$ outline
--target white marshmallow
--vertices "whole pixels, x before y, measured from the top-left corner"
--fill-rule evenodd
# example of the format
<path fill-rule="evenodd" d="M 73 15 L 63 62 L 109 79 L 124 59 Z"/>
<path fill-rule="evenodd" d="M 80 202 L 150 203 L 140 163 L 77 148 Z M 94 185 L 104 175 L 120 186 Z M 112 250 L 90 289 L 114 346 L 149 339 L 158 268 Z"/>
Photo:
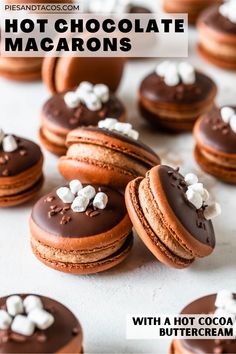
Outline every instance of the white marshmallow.
<path fill-rule="evenodd" d="M 65 187 L 59 187 L 61 188 L 57 189 L 56 193 L 61 200 L 65 203 L 72 203 L 74 201 L 75 197 L 75 196 L 71 191 L 69 188 Z"/>
<path fill-rule="evenodd" d="M 88 92 L 92 92 L 93 90 L 93 86 L 94 88 L 93 84 L 87 81 L 82 81 L 84 82 L 81 82 L 76 91 L 77 93 L 77 90 L 81 91 L 79 90 L 86 92 L 84 91 Z"/>
<path fill-rule="evenodd" d="M 230 313 L 225 310 L 226 309 L 221 308 L 217 308 L 214 313 L 214 316 L 219 317 L 226 317 L 230 316 Z"/>
<path fill-rule="evenodd" d="M 36 308 L 32 310 L 28 315 L 29 320 L 33 322 L 36 326 L 38 328 L 41 330 L 45 330 L 51 326 L 54 322 L 54 317 L 48 312 L 44 310 L 39 308 Z"/>
<path fill-rule="evenodd" d="M 73 180 L 71 182 L 70 180 L 69 186 L 71 191 L 75 196 L 83 187 L 82 183 L 78 180 Z"/>
<path fill-rule="evenodd" d="M 105 209 L 106 206 L 108 202 L 108 197 L 105 193 L 101 192 L 98 192 L 95 197 L 93 201 L 93 206 L 99 209 Z"/>
<path fill-rule="evenodd" d="M 191 189 L 188 189 L 186 193 L 187 199 L 197 208 L 195 209 L 200 209 L 202 207 L 203 201 L 200 193 L 197 192 Z"/>
<path fill-rule="evenodd" d="M 101 103 L 106 103 L 109 99 L 110 95 L 109 94 L 109 90 L 108 86 L 107 86 L 103 84 L 98 84 L 94 86 L 93 91 L 98 98 L 103 102 Z"/>
<path fill-rule="evenodd" d="M 167 68 L 164 78 L 164 81 L 166 85 L 171 86 L 175 86 L 179 84 L 180 83 L 180 79 L 177 68 L 177 65 L 173 63 L 171 63 Z"/>
<path fill-rule="evenodd" d="M 11 316 L 9 315 L 7 311 L 3 310 L 0 310 L 0 330 L 5 330 L 9 328 L 11 324 L 12 320 Z"/>
<path fill-rule="evenodd" d="M 22 315 L 17 315 L 14 319 L 11 326 L 11 330 L 16 333 L 26 336 L 30 336 L 34 333 L 35 327 L 34 323 L 27 317 Z"/>
<path fill-rule="evenodd" d="M 8 135 L 4 137 L 2 143 L 4 153 L 5 152 L 12 152 L 16 150 L 17 150 L 18 146 L 17 147 L 17 143 L 14 137 L 15 136 L 9 135 Z"/>
<path fill-rule="evenodd" d="M 233 299 L 233 293 L 226 289 L 221 289 L 217 294 L 215 302 L 215 307 L 220 308 L 225 308 L 225 305 L 228 301 Z"/>
<path fill-rule="evenodd" d="M 195 71 L 194 67 L 190 64 L 186 62 L 181 62 L 178 67 L 178 71 L 180 76 L 183 83 L 187 85 L 194 84 L 196 79 Z"/>
<path fill-rule="evenodd" d="M 27 314 L 31 311 L 36 308 L 43 308 L 43 305 L 41 299 L 37 296 L 33 295 L 29 295 L 24 299 L 23 303 L 25 310 L 25 311 Z"/>
<path fill-rule="evenodd" d="M 191 173 L 187 173 L 189 174 L 186 174 L 185 178 L 185 182 L 186 182 L 188 186 L 198 183 L 198 178 L 195 174 Z"/>
<path fill-rule="evenodd" d="M 232 23 L 236 23 L 236 7 L 235 2 L 236 1 L 232 0 L 224 4 L 219 7 L 219 13 L 223 16 L 229 19 Z"/>
<path fill-rule="evenodd" d="M 233 299 L 228 299 L 225 304 L 225 310 L 231 314 L 236 315 L 236 301 Z"/>
<path fill-rule="evenodd" d="M 113 130 L 114 130 L 120 133 L 128 135 L 129 131 L 132 129 L 132 125 L 130 123 L 126 123 L 118 122 L 114 125 Z"/>
<path fill-rule="evenodd" d="M 193 184 L 188 187 L 188 189 L 190 189 L 196 192 L 197 192 L 202 196 L 204 192 L 204 189 L 203 184 L 198 182 L 198 183 Z"/>
<path fill-rule="evenodd" d="M 68 107 L 73 109 L 74 108 L 78 107 L 80 103 L 80 100 L 78 96 L 75 92 L 67 92 L 64 96 L 64 100 L 66 104 Z"/>
<path fill-rule="evenodd" d="M 87 93 L 84 97 L 84 101 L 88 109 L 92 111 L 97 111 L 101 109 L 102 108 L 102 104 L 98 97 L 93 93 Z"/>
<path fill-rule="evenodd" d="M 128 134 L 128 136 L 135 140 L 138 140 L 139 138 L 139 132 L 133 129 L 131 129 Z"/>
<path fill-rule="evenodd" d="M 208 206 L 204 211 L 204 216 L 206 220 L 210 220 L 216 217 L 221 214 L 221 208 L 219 204 L 218 203 L 214 203 L 214 204 Z"/>
<path fill-rule="evenodd" d="M 220 112 L 221 114 L 222 120 L 227 124 L 229 123 L 231 118 L 235 113 L 234 109 L 230 107 L 222 107 Z"/>
<path fill-rule="evenodd" d="M 88 185 L 82 189 L 78 192 L 78 195 L 81 195 L 86 197 L 90 200 L 95 197 L 96 193 L 96 191 L 94 187 L 90 185 Z"/>
<path fill-rule="evenodd" d="M 230 120 L 230 126 L 233 132 L 236 133 L 236 114 L 232 116 Z"/>
<path fill-rule="evenodd" d="M 203 192 L 201 195 L 204 203 L 205 202 L 206 203 L 209 199 L 210 198 L 209 191 L 208 193 L 207 188 L 206 190 L 204 187 Z"/>
<path fill-rule="evenodd" d="M 235 24 L 236 22 L 236 12 L 235 14 L 236 8 L 234 10 L 232 7 L 232 11 L 229 12 L 228 18 L 231 22 Z"/>
<path fill-rule="evenodd" d="M 71 206 L 71 209 L 75 212 L 83 212 L 87 209 L 87 205 L 88 207 L 90 201 L 89 198 L 84 195 L 78 195 L 74 200 Z"/>
<path fill-rule="evenodd" d="M 24 311 L 22 298 L 21 297 L 17 295 L 13 295 L 13 296 L 8 297 L 6 301 L 6 305 L 8 313 L 12 316 L 15 316 L 19 314 L 22 314 Z"/>
<path fill-rule="evenodd" d="M 107 118 L 104 120 L 102 120 L 98 122 L 98 127 L 102 129 L 102 128 L 110 130 L 112 130 L 115 125 L 118 121 L 117 119 L 111 118 Z"/>
<path fill-rule="evenodd" d="M 157 64 L 156 70 L 156 74 L 161 77 L 164 77 L 166 73 L 168 68 L 171 63 L 170 61 L 165 61 L 161 62 L 158 66 Z"/>
<path fill-rule="evenodd" d="M 0 144 L 1 144 L 5 135 L 3 130 L 0 128 Z"/>
<path fill-rule="evenodd" d="M 219 7 L 219 12 L 222 16 L 227 17 L 228 17 L 229 13 L 229 11 L 228 4 L 224 4 Z"/>

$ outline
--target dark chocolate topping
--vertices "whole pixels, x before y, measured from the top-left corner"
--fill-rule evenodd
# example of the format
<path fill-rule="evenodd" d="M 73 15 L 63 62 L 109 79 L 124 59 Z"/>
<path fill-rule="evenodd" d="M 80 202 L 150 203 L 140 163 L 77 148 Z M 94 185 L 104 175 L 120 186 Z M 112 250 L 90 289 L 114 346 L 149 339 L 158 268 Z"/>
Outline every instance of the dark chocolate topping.
<path fill-rule="evenodd" d="M 63 203 L 57 195 L 55 190 L 39 200 L 34 207 L 32 211 L 32 219 L 37 225 L 45 231 L 56 236 L 75 238 L 81 238 L 89 236 L 93 236 L 108 231 L 114 227 L 124 218 L 127 213 L 123 196 L 118 192 L 107 187 L 101 187 L 93 185 L 97 192 L 101 191 L 107 194 L 108 198 L 108 202 L 106 208 L 102 210 L 94 209 L 93 206 L 89 206 L 85 212 L 81 213 L 73 212 L 69 204 Z M 65 217 L 69 219 L 64 222 Z"/>
<path fill-rule="evenodd" d="M 204 115 L 199 126 L 199 139 L 206 145 L 212 148 L 222 152 L 232 154 L 236 154 L 236 133 L 234 133 L 229 124 L 224 123 L 221 117 L 220 109 L 214 107 L 212 110 Z M 236 107 L 231 107 L 234 108 L 236 112 Z"/>
<path fill-rule="evenodd" d="M 196 80 L 194 84 L 190 85 L 186 85 L 181 82 L 175 86 L 169 86 L 165 84 L 164 79 L 155 73 L 151 74 L 144 79 L 141 84 L 140 91 L 141 96 L 150 101 L 164 103 L 185 104 L 191 106 L 191 104 L 196 103 L 207 100 L 210 95 L 216 90 L 216 86 L 214 82 L 208 77 L 200 72 L 196 72 Z"/>
<path fill-rule="evenodd" d="M 47 101 L 43 107 L 43 116 L 50 122 L 60 127 L 69 131 L 77 128 L 80 126 L 97 125 L 99 121 L 108 117 L 119 119 L 124 114 L 125 110 L 124 106 L 117 97 L 110 92 L 110 98 L 108 102 L 103 105 L 101 110 L 97 111 L 90 111 L 85 105 L 81 103 L 77 108 L 72 109 L 67 106 L 64 100 L 64 94 L 56 94 Z"/>
<path fill-rule="evenodd" d="M 236 36 L 236 23 L 231 22 L 227 17 L 223 16 L 219 13 L 219 6 L 214 6 L 204 11 L 200 18 L 200 22 L 203 22 L 205 25 L 218 32 L 225 33 L 229 35 Z"/>
<path fill-rule="evenodd" d="M 219 353 L 236 353 L 236 340 L 220 340 L 219 344 L 212 340 L 199 340 L 181 339 L 181 344 L 188 350 L 192 353 L 196 354 Z M 214 305 L 216 297 L 216 295 L 210 295 L 201 298 L 193 302 L 184 308 L 181 314 L 212 314 L 216 309 Z M 220 347 L 221 351 L 217 351 L 217 347 Z M 234 299 L 236 299 L 236 294 L 234 294 Z"/>
<path fill-rule="evenodd" d="M 131 14 L 148 14 L 152 13 L 151 10 L 145 7 L 137 5 L 133 5 L 131 2 L 129 10 L 130 15 Z"/>
<path fill-rule="evenodd" d="M 60 303 L 47 297 L 40 296 L 46 311 L 51 312 L 55 320 L 53 324 L 47 330 L 40 330 L 36 329 L 33 335 L 29 337 L 17 334 L 9 330 L 6 331 L 0 330 L 0 353 L 54 353 L 65 346 L 79 334 L 81 334 L 81 328 L 79 322 L 69 309 L 68 309 Z M 5 305 L 7 297 L 0 298 L 0 307 L 5 309 Z M 20 295 L 23 299 L 29 294 Z"/>
<path fill-rule="evenodd" d="M 215 237 L 212 222 L 205 219 L 203 214 L 204 210 L 203 208 L 197 210 L 193 204 L 189 202 L 186 196 L 187 187 L 183 176 L 176 170 L 172 168 L 167 166 L 161 165 L 158 170 L 160 179 L 164 193 L 165 193 L 168 203 L 178 219 L 184 227 L 195 239 L 204 244 L 206 244 L 210 247 L 214 248 L 215 244 Z"/>
<path fill-rule="evenodd" d="M 14 136 L 16 140 L 18 147 L 16 151 L 10 152 L 4 152 L 0 144 L 0 177 L 14 176 L 20 173 L 25 171 L 33 166 L 39 162 L 42 157 L 42 153 L 39 146 L 33 142 L 29 140 Z"/>

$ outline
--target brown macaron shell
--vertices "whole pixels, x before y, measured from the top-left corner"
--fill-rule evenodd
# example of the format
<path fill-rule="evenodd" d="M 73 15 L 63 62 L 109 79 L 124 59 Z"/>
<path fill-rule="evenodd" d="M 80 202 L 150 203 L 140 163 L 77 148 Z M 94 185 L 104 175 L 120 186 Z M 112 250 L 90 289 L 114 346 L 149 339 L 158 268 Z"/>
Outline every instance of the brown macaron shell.
<path fill-rule="evenodd" d="M 204 171 L 225 182 L 232 183 L 236 183 L 236 133 L 234 133 L 228 124 L 224 123 L 221 117 L 220 109 L 216 107 L 209 112 L 201 117 L 196 123 L 194 129 L 194 134 L 196 145 L 194 154 L 196 160 Z M 236 111 L 236 107 L 234 107 Z"/>
<path fill-rule="evenodd" d="M 32 336 L 26 336 L 20 335 L 13 332 L 11 330 L 5 331 L 0 330 L 0 353 L 55 353 L 71 353 L 80 354 L 83 352 L 82 347 L 82 343 L 83 337 L 81 325 L 71 311 L 60 303 L 47 297 L 36 295 L 34 295 L 40 298 L 46 311 L 51 312 L 54 318 L 54 322 L 47 330 L 40 330 L 36 329 Z M 0 298 L 0 307 L 4 309 L 8 296 Z M 16 294 L 24 299 L 27 296 L 33 294 Z"/>
<path fill-rule="evenodd" d="M 165 84 L 164 79 L 159 76 L 155 73 L 153 73 L 148 76 L 142 81 L 139 92 L 139 105 L 142 116 L 154 127 L 177 131 L 186 130 L 190 130 L 198 117 L 205 112 L 212 108 L 217 91 L 217 88 L 214 82 L 207 76 L 199 72 L 196 72 L 196 81 L 194 84 L 188 85 L 181 83 L 175 86 L 169 86 Z"/>
<path fill-rule="evenodd" d="M 160 164 L 160 158 L 156 155 L 154 151 L 139 141 L 113 131 L 92 127 L 86 127 L 75 130 L 68 134 L 67 139 L 68 150 L 66 156 L 61 157 L 58 167 L 61 174 L 68 180 L 78 178 L 83 182 L 88 183 L 88 182 L 97 183 L 102 180 L 104 185 L 110 185 L 116 188 L 124 188 L 130 180 L 141 175 L 145 175 L 147 170 L 156 165 Z"/>
<path fill-rule="evenodd" d="M 69 204 L 64 204 L 57 196 L 54 191 L 38 201 L 33 209 L 30 220 L 31 240 L 32 249 L 36 256 L 44 263 L 56 269 L 71 273 L 80 274 L 84 274 L 95 273 L 110 268 L 119 263 L 127 256 L 132 245 L 132 236 L 131 234 L 132 226 L 125 207 L 123 196 L 118 192 L 106 187 L 101 187 L 95 186 L 96 190 L 100 190 L 106 193 L 108 197 L 108 204 L 104 210 L 96 210 L 89 206 L 84 213 L 74 213 Z M 67 222 L 62 221 L 66 218 Z"/>
<path fill-rule="evenodd" d="M 184 183 L 184 178 L 178 172 L 167 166 L 162 165 L 153 168 L 146 174 L 146 178 L 139 178 L 129 183 L 126 189 L 126 203 L 129 215 L 136 231 L 153 254 L 162 262 L 170 267 L 181 268 L 189 266 L 194 260 L 195 257 L 204 257 L 208 255 L 213 251 L 215 244 L 214 232 L 210 221 L 205 220 L 201 212 L 198 212 L 194 206 L 188 202 L 185 195 L 186 187 Z M 204 225 L 205 230 L 201 225 Z"/>
<path fill-rule="evenodd" d="M 203 340 L 199 339 L 193 340 L 185 338 L 187 339 L 177 339 L 173 340 L 171 346 L 170 350 L 170 354 L 196 354 L 200 353 L 204 354 L 213 353 L 236 353 L 236 340 L 221 340 L 219 344 L 214 340 Z M 198 299 L 186 306 L 181 312 L 182 315 L 200 314 L 198 315 L 206 314 L 206 315 L 214 313 L 216 309 L 215 304 L 216 294 L 212 294 Z M 234 298 L 236 301 L 236 294 L 234 294 Z"/>
<path fill-rule="evenodd" d="M 42 59 L 40 58 L 12 58 L 0 57 L 0 76 L 10 80 L 21 81 L 33 81 L 40 80 L 41 78 L 41 71 Z"/>

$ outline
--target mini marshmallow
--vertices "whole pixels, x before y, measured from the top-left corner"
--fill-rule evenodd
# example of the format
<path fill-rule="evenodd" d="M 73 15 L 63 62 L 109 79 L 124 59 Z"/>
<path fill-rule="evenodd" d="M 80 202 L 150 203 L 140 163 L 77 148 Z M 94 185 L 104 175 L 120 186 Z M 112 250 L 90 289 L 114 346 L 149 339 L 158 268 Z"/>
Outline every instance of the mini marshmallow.
<path fill-rule="evenodd" d="M 135 140 L 138 140 L 139 136 L 139 132 L 133 129 L 131 129 L 128 134 L 129 137 Z"/>
<path fill-rule="evenodd" d="M 229 13 L 229 9 L 227 5 L 229 4 L 224 4 L 219 7 L 219 12 L 222 16 L 227 17 L 228 17 Z"/>
<path fill-rule="evenodd" d="M 230 122 L 230 126 L 233 132 L 236 133 L 236 114 L 235 114 L 231 117 Z"/>
<path fill-rule="evenodd" d="M 164 81 L 166 85 L 171 86 L 175 86 L 179 84 L 180 83 L 180 79 L 178 73 L 176 64 L 171 63 L 167 68 L 164 78 Z"/>
<path fill-rule="evenodd" d="M 26 336 L 30 336 L 34 333 L 35 327 L 34 323 L 27 317 L 22 315 L 17 315 L 14 319 L 11 326 L 11 330 L 16 333 Z"/>
<path fill-rule="evenodd" d="M 233 299 L 228 299 L 225 304 L 225 310 L 231 314 L 236 315 L 236 301 Z"/>
<path fill-rule="evenodd" d="M 30 312 L 28 316 L 29 320 L 33 322 L 36 326 L 37 328 L 41 330 L 45 330 L 51 326 L 54 322 L 54 317 L 48 312 L 42 309 L 36 308 Z"/>
<path fill-rule="evenodd" d="M 203 193 L 204 189 L 203 184 L 198 182 L 198 183 L 193 184 L 188 187 L 188 189 L 190 189 L 196 192 L 197 192 L 202 196 L 204 192 Z"/>
<path fill-rule="evenodd" d="M 82 81 L 84 82 L 81 82 L 76 91 L 77 93 L 78 89 L 80 91 L 92 92 L 93 90 L 93 84 L 87 81 Z"/>
<path fill-rule="evenodd" d="M 161 77 L 164 77 L 166 73 L 168 68 L 171 63 L 170 61 L 165 61 L 161 62 L 158 66 L 157 64 L 156 70 L 156 74 Z"/>
<path fill-rule="evenodd" d="M 64 100 L 66 104 L 68 107 L 73 109 L 74 108 L 78 107 L 80 103 L 80 100 L 78 96 L 75 92 L 67 92 L 64 96 Z"/>
<path fill-rule="evenodd" d="M 0 144 L 1 144 L 5 135 L 3 130 L 1 128 L 0 130 Z"/>
<path fill-rule="evenodd" d="M 205 203 L 209 200 L 210 196 L 208 191 L 206 191 L 208 190 L 204 188 L 202 194 L 201 195 L 204 203 L 205 201 Z"/>
<path fill-rule="evenodd" d="M 221 208 L 219 204 L 218 203 L 214 203 L 214 204 L 208 206 L 204 211 L 204 216 L 206 220 L 210 220 L 216 217 L 221 214 Z"/>
<path fill-rule="evenodd" d="M 118 122 L 114 125 L 113 130 L 114 130 L 120 133 L 128 135 L 130 130 L 132 129 L 132 125 L 130 123 L 126 123 Z"/>
<path fill-rule="evenodd" d="M 4 137 L 2 143 L 4 153 L 5 152 L 12 152 L 16 150 L 17 150 L 18 146 L 17 147 L 17 143 L 14 137 L 15 136 L 9 135 L 8 135 Z"/>
<path fill-rule="evenodd" d="M 185 177 L 185 182 L 186 182 L 188 186 L 198 183 L 198 178 L 195 174 L 191 173 L 188 173 Z"/>
<path fill-rule="evenodd" d="M 102 104 L 98 97 L 93 93 L 87 93 L 84 98 L 85 103 L 88 109 L 92 111 L 97 111 L 101 109 L 102 108 Z"/>
<path fill-rule="evenodd" d="M 219 317 L 226 317 L 230 316 L 230 313 L 225 310 L 226 309 L 221 308 L 217 308 L 214 313 L 214 316 Z"/>
<path fill-rule="evenodd" d="M 103 84 L 98 84 L 94 86 L 93 91 L 96 96 L 103 102 L 101 103 L 106 103 L 109 99 L 109 90 L 108 86 L 107 86 Z"/>
<path fill-rule="evenodd" d="M 186 193 L 187 199 L 197 208 L 195 209 L 200 209 L 202 207 L 203 201 L 200 193 L 197 192 L 191 189 L 188 189 Z"/>
<path fill-rule="evenodd" d="M 95 197 L 96 193 L 96 191 L 94 187 L 90 185 L 87 185 L 87 186 L 80 190 L 78 194 L 79 195 L 85 196 L 86 197 L 90 200 Z"/>
<path fill-rule="evenodd" d="M 187 85 L 194 84 L 196 79 L 195 70 L 193 66 L 187 62 L 181 62 L 178 67 L 178 71 L 180 76 L 183 83 Z"/>
<path fill-rule="evenodd" d="M 69 186 L 71 191 L 75 196 L 83 187 L 82 183 L 78 180 L 73 180 L 71 182 L 70 180 Z"/>
<path fill-rule="evenodd" d="M 105 193 L 101 192 L 98 192 L 95 197 L 93 201 L 93 206 L 99 209 L 105 209 L 106 206 L 108 202 L 108 197 Z"/>
<path fill-rule="evenodd" d="M 89 204 L 90 201 L 89 198 L 84 195 L 78 195 L 74 200 L 71 206 L 71 209 L 75 212 L 84 212 L 87 208 Z"/>
<path fill-rule="evenodd" d="M 104 120 L 102 120 L 98 122 L 98 127 L 102 129 L 104 128 L 105 129 L 112 130 L 115 125 L 118 121 L 117 119 L 111 118 L 107 118 Z"/>
<path fill-rule="evenodd" d="M 9 315 L 7 311 L 3 310 L 0 310 L 0 330 L 5 330 L 9 328 L 11 324 L 12 320 L 11 316 Z"/>
<path fill-rule="evenodd" d="M 229 302 L 228 301 L 233 299 L 233 293 L 226 289 L 221 289 L 217 294 L 215 302 L 215 307 L 219 308 L 223 308 L 225 307 L 225 303 Z"/>
<path fill-rule="evenodd" d="M 17 295 L 13 295 L 13 296 L 8 297 L 6 301 L 6 305 L 8 313 L 12 316 L 15 316 L 19 314 L 22 314 L 24 311 L 22 298 L 21 297 Z"/>
<path fill-rule="evenodd" d="M 36 308 L 43 308 L 43 305 L 41 299 L 37 296 L 33 295 L 29 295 L 24 299 L 23 303 L 25 310 L 25 311 L 27 314 L 31 311 Z"/>
<path fill-rule="evenodd" d="M 59 187 L 61 188 L 57 189 L 56 193 L 61 200 L 65 203 L 72 203 L 74 201 L 75 197 L 75 196 L 69 188 L 65 187 Z"/>
<path fill-rule="evenodd" d="M 220 6 L 219 9 L 219 13 L 223 16 L 229 19 L 232 23 L 236 23 L 236 8 L 235 1 L 233 0 L 231 0 L 226 3 Z"/>
<path fill-rule="evenodd" d="M 235 113 L 234 109 L 230 107 L 222 107 L 220 112 L 221 114 L 222 120 L 227 124 L 229 123 L 231 118 Z"/>

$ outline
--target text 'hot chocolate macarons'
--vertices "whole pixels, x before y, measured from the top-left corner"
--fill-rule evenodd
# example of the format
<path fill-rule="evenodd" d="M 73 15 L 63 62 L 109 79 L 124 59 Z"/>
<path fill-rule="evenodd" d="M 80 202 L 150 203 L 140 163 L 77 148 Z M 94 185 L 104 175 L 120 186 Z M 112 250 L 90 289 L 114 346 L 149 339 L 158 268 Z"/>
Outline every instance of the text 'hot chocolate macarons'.
<path fill-rule="evenodd" d="M 164 61 L 157 66 L 155 71 L 146 77 L 142 82 L 139 91 L 139 105 L 142 116 L 154 127 L 167 129 L 173 131 L 178 131 L 191 130 L 196 119 L 202 114 L 207 111 L 213 106 L 217 90 L 215 83 L 206 75 L 195 70 L 193 66 L 186 62 L 177 63 L 168 61 Z"/>
<path fill-rule="evenodd" d="M 220 207 L 217 203 L 207 206 L 209 194 L 202 184 L 198 182 L 197 176 L 191 173 L 183 177 L 178 171 L 170 167 L 163 165 L 152 168 L 147 174 L 145 178 L 140 177 L 130 182 L 127 187 L 125 195 L 126 203 L 129 215 L 136 231 L 145 244 L 158 260 L 170 267 L 179 268 L 188 267 L 195 259 L 207 256 L 211 254 L 215 246 L 215 237 L 213 227 L 210 219 L 216 216 L 220 213 Z"/>
<path fill-rule="evenodd" d="M 220 109 L 216 107 L 201 117 L 197 122 L 194 128 L 194 136 L 196 141 L 195 154 L 195 159 L 203 170 L 221 180 L 226 182 L 236 184 L 236 107 L 226 106 Z"/>
<path fill-rule="evenodd" d="M 83 352 L 82 347 L 82 330 L 79 322 L 69 309 L 60 303 L 47 297 L 29 294 L 15 294 L 13 295 L 0 298 L 0 353 L 70 353 L 79 354 Z"/>
<path fill-rule="evenodd" d="M 80 126 L 97 125 L 100 120 L 104 119 L 107 115 L 122 121 L 126 121 L 126 111 L 124 106 L 116 96 L 110 92 L 108 87 L 102 84 L 94 85 L 88 82 L 82 82 L 77 89 L 78 90 L 68 92 L 64 94 L 55 94 L 47 101 L 43 107 L 41 115 L 41 121 L 40 138 L 44 146 L 53 153 L 59 155 L 63 155 L 66 151 L 65 142 L 67 134 L 72 130 Z"/>
<path fill-rule="evenodd" d="M 70 182 L 69 187 L 61 187 L 42 198 L 37 202 L 32 211 L 30 222 L 31 236 L 32 234 L 31 243 L 33 251 L 40 261 L 44 263 L 48 266 L 61 271 L 78 274 L 85 274 L 101 272 L 118 264 L 126 258 L 132 246 L 132 226 L 128 216 L 123 195 L 116 191 L 108 187 L 86 185 L 82 185 L 79 180 L 74 180 Z"/>
<path fill-rule="evenodd" d="M 223 317 L 227 318 L 230 316 L 235 319 L 236 311 L 236 294 L 234 294 L 228 290 L 225 289 L 220 291 L 216 294 L 205 296 L 194 301 L 188 305 L 182 310 L 181 315 L 214 315 L 219 318 Z M 205 340 L 198 338 L 196 340 L 192 340 L 187 338 L 184 339 L 182 338 L 173 340 L 170 350 L 170 354 L 207 354 L 211 353 L 218 354 L 228 353 L 229 354 L 236 353 L 236 339 L 211 339 Z M 234 335 L 236 335 L 236 322 L 234 322 Z"/>
<path fill-rule="evenodd" d="M 0 131 L 0 207 L 5 207 L 12 206 L 23 203 L 35 196 L 41 187 L 43 182 L 43 174 L 42 170 L 43 162 L 43 155 L 38 145 L 31 141 L 17 136 L 5 134 L 1 128 Z"/>
<path fill-rule="evenodd" d="M 99 122 L 97 127 L 83 127 L 73 131 L 67 135 L 67 140 L 68 150 L 66 156 L 61 157 L 59 164 L 59 172 L 68 180 L 78 178 L 87 183 L 91 182 L 96 184 L 101 182 L 105 185 L 110 185 L 116 188 L 124 188 L 130 180 L 139 176 L 144 176 L 147 170 L 156 165 L 160 164 L 160 159 L 154 151 L 140 141 L 138 132 L 134 130 L 130 123 L 120 123 L 116 119 L 108 118 Z"/>

